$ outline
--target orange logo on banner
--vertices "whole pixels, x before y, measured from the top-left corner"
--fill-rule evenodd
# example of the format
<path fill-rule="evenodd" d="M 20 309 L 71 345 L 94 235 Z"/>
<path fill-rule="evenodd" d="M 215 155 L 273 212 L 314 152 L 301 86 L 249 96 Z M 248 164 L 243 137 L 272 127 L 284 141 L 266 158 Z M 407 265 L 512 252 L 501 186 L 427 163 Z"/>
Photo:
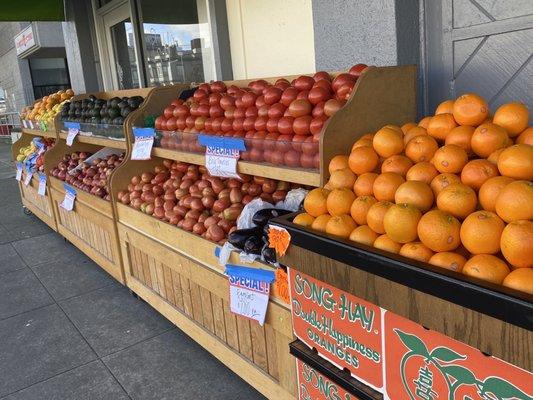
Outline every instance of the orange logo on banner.
<path fill-rule="evenodd" d="M 297 368 L 299 400 L 358 400 L 358 398 L 337 385 L 309 366 L 296 358 Z"/>
<path fill-rule="evenodd" d="M 384 310 L 385 320 L 386 394 L 390 400 L 533 400 L 533 374 L 495 358 L 484 355 L 478 350 L 439 333 L 425 329 L 421 326 L 409 320 Z"/>
<path fill-rule="evenodd" d="M 342 369 L 347 368 L 353 377 L 372 387 L 377 390 L 382 391 L 382 361 L 383 357 L 382 344 L 381 308 L 313 278 L 289 267 L 289 283 L 291 298 L 292 319 L 294 332 L 297 337 L 308 346 L 317 350 L 320 355 Z"/>

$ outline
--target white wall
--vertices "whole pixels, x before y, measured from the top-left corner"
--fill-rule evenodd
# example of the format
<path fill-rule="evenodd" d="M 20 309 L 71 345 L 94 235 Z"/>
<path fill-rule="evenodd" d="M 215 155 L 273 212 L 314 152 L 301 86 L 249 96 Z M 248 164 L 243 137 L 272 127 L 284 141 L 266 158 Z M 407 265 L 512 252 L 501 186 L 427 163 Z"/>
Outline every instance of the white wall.
<path fill-rule="evenodd" d="M 315 71 L 315 61 L 313 20 L 311 0 L 227 0 L 228 26 L 234 79 L 244 79 L 304 73 L 311 73 Z"/>

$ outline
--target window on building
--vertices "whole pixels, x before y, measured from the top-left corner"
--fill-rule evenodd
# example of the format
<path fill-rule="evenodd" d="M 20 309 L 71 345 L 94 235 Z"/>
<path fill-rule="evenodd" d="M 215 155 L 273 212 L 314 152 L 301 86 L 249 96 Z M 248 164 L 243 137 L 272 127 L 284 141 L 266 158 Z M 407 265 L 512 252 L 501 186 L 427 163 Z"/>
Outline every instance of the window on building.
<path fill-rule="evenodd" d="M 29 63 L 33 86 L 34 94 L 35 98 L 37 99 L 58 91 L 70 88 L 70 79 L 66 59 L 62 58 L 29 58 Z"/>

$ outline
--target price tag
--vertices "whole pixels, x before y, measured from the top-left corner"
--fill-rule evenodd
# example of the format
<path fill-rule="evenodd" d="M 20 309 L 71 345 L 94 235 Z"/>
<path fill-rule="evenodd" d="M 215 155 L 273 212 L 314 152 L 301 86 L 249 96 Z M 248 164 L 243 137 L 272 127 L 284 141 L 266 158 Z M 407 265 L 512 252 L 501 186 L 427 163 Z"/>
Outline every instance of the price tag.
<path fill-rule="evenodd" d="M 63 200 L 60 204 L 61 207 L 68 211 L 69 211 L 73 210 L 75 198 L 76 198 L 76 191 L 71 187 L 65 184 L 64 183 L 65 192 L 65 196 Z"/>
<path fill-rule="evenodd" d="M 28 129 L 28 121 L 26 120 L 22 120 L 23 127 L 26 129 Z"/>
<path fill-rule="evenodd" d="M 133 131 L 135 139 L 133 146 L 131 160 L 149 160 L 150 158 L 151 152 L 153 145 L 155 134 L 154 128 L 142 128 L 134 127 Z"/>
<path fill-rule="evenodd" d="M 232 178 L 241 178 L 237 172 L 237 163 L 240 157 L 240 151 L 247 151 L 243 139 L 215 137 L 206 135 L 199 135 L 198 140 L 201 145 L 206 147 L 205 160 L 205 165 L 210 174 L 213 176 Z"/>
<path fill-rule="evenodd" d="M 80 125 L 79 123 L 69 122 L 65 122 L 65 127 L 68 128 L 68 134 L 66 140 L 66 144 L 71 147 L 75 138 L 78 134 L 80 130 Z"/>
<path fill-rule="evenodd" d="M 43 173 L 44 174 L 39 174 L 39 181 L 38 194 L 41 196 L 45 196 L 46 192 L 46 186 L 47 178 L 45 174 Z"/>
<path fill-rule="evenodd" d="M 21 181 L 22 179 L 22 175 L 23 165 L 21 163 L 17 163 L 17 167 L 16 178 L 14 178 L 18 181 Z"/>
<path fill-rule="evenodd" d="M 28 123 L 29 128 L 33 130 L 34 128 L 34 124 L 32 120 L 29 120 Z"/>
<path fill-rule="evenodd" d="M 274 272 L 265 270 L 231 265 L 226 265 L 226 271 L 230 285 L 229 289 L 230 303 L 230 309 L 232 313 L 257 321 L 262 326 L 264 323 L 269 300 L 270 284 L 275 278 Z"/>
<path fill-rule="evenodd" d="M 27 186 L 30 184 L 33 174 L 33 172 L 29 171 L 27 171 L 26 176 L 24 181 L 24 185 Z"/>

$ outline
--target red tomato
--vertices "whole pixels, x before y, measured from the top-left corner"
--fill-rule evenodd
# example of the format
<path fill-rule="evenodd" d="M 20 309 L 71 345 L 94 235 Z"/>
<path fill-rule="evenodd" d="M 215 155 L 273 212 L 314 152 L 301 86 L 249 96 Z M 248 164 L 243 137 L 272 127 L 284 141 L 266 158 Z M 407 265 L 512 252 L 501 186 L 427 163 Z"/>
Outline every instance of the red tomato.
<path fill-rule="evenodd" d="M 199 85 L 198 89 L 202 90 L 206 92 L 208 95 L 210 92 L 210 85 L 207 83 L 203 83 Z"/>
<path fill-rule="evenodd" d="M 289 87 L 290 87 L 290 82 L 287 80 L 283 78 L 281 78 L 277 80 L 274 86 L 281 89 L 283 91 Z"/>
<path fill-rule="evenodd" d="M 278 152 L 283 153 L 284 153 L 292 149 L 292 135 L 279 135 L 277 139 L 277 140 L 275 148 Z"/>
<path fill-rule="evenodd" d="M 224 118 L 220 117 L 216 118 L 215 118 L 212 123 L 212 131 L 215 133 L 220 133 L 221 131 L 221 125 Z"/>
<path fill-rule="evenodd" d="M 197 111 L 198 116 L 202 116 L 206 117 L 210 116 L 210 108 L 208 105 L 202 104 L 203 105 L 199 105 Z"/>
<path fill-rule="evenodd" d="M 267 135 L 267 132 L 263 131 L 256 131 L 253 137 L 253 144 L 254 148 L 263 149 L 265 144 L 264 140 Z"/>
<path fill-rule="evenodd" d="M 179 99 L 175 99 L 169 104 L 171 105 L 175 107 L 176 107 L 183 104 L 183 100 Z"/>
<path fill-rule="evenodd" d="M 327 121 L 328 117 L 324 115 L 322 115 L 322 116 L 314 118 L 312 120 L 310 124 L 310 133 L 313 135 L 317 134 L 321 132 L 324 124 Z"/>
<path fill-rule="evenodd" d="M 360 63 L 351 67 L 349 71 L 349 74 L 354 76 L 358 78 L 362 73 L 368 66 L 365 64 Z"/>
<path fill-rule="evenodd" d="M 292 87 L 287 87 L 289 88 L 285 89 L 280 100 L 281 104 L 282 104 L 286 107 L 287 107 L 296 99 L 299 92 L 296 88 Z"/>
<path fill-rule="evenodd" d="M 241 108 L 236 108 L 234 111 L 233 117 L 237 119 L 238 118 L 245 118 L 245 109 Z"/>
<path fill-rule="evenodd" d="M 254 162 L 259 162 L 263 161 L 263 151 L 260 149 L 256 147 L 254 147 L 250 152 L 250 160 Z"/>
<path fill-rule="evenodd" d="M 173 114 L 174 106 L 167 106 L 164 110 L 163 114 L 167 119 L 173 116 Z"/>
<path fill-rule="evenodd" d="M 209 107 L 208 115 L 213 118 L 220 117 L 224 116 L 224 111 L 220 105 L 218 104 L 214 104 L 216 105 L 211 105 L 210 109 Z"/>
<path fill-rule="evenodd" d="M 167 120 L 163 118 L 160 122 L 160 130 L 166 131 L 164 130 L 166 130 Z"/>
<path fill-rule="evenodd" d="M 315 87 L 310 90 L 308 97 L 309 102 L 314 105 L 315 105 L 321 102 L 324 102 L 330 98 L 330 94 L 325 88 L 321 87 Z"/>
<path fill-rule="evenodd" d="M 284 153 L 283 153 L 279 151 L 273 151 L 271 155 L 271 157 L 270 162 L 275 165 L 283 165 L 284 161 Z"/>
<path fill-rule="evenodd" d="M 198 110 L 199 104 L 192 104 L 190 108 L 190 115 L 195 116 L 195 117 L 200 115 L 199 114 Z"/>
<path fill-rule="evenodd" d="M 293 136 L 292 141 L 292 148 L 297 151 L 300 152 L 302 151 L 302 145 L 305 140 L 306 140 L 307 136 L 303 135 L 299 135 L 297 134 Z"/>
<path fill-rule="evenodd" d="M 339 87 L 336 93 L 337 98 L 341 100 L 345 100 L 349 98 L 353 88 L 355 84 L 355 82 L 349 82 Z"/>
<path fill-rule="evenodd" d="M 176 118 L 183 117 L 187 117 L 190 113 L 190 112 L 189 108 L 185 105 L 177 105 L 173 112 L 173 116 L 178 117 Z"/>
<path fill-rule="evenodd" d="M 255 106 L 258 108 L 266 104 L 264 97 L 264 95 L 259 95 L 255 101 Z"/>
<path fill-rule="evenodd" d="M 268 111 L 268 117 L 271 118 L 281 118 L 285 112 L 286 108 L 283 104 L 279 103 L 274 103 L 276 104 L 271 105 Z"/>
<path fill-rule="evenodd" d="M 225 133 L 230 131 L 231 129 L 232 131 L 233 120 L 226 118 L 225 117 L 222 121 L 221 126 L 221 131 Z"/>
<path fill-rule="evenodd" d="M 314 154 L 310 154 L 302 153 L 299 161 L 300 165 L 304 168 L 308 168 L 310 169 L 315 167 L 315 156 Z"/>
<path fill-rule="evenodd" d="M 263 144 L 264 149 L 273 150 L 275 150 L 278 137 L 279 137 L 279 134 L 277 133 L 269 133 L 265 136 L 264 141 L 264 146 Z"/>
<path fill-rule="evenodd" d="M 257 117 L 254 124 L 254 129 L 257 131 L 265 131 L 267 126 L 268 118 L 269 117 L 264 116 L 262 117 Z"/>
<path fill-rule="evenodd" d="M 265 88 L 264 100 L 267 105 L 271 105 L 276 103 L 280 101 L 283 91 L 279 88 L 273 86 L 266 89 Z"/>
<path fill-rule="evenodd" d="M 281 118 L 269 118 L 266 125 L 266 128 L 268 132 L 274 133 L 278 131 L 278 127 L 279 119 Z"/>
<path fill-rule="evenodd" d="M 302 142 L 302 152 L 306 154 L 314 155 L 318 153 L 319 147 L 319 143 L 316 141 L 314 136 L 307 136 L 303 144 Z"/>
<path fill-rule="evenodd" d="M 278 132 L 282 134 L 283 135 L 289 134 L 293 134 L 293 126 L 294 118 L 290 116 L 286 116 L 279 119 L 278 124 Z"/>
<path fill-rule="evenodd" d="M 249 106 L 251 107 L 246 108 L 245 115 L 245 117 L 257 117 L 258 115 L 258 111 L 257 107 L 253 106 Z"/>
<path fill-rule="evenodd" d="M 155 120 L 155 129 L 160 130 L 161 130 L 161 125 L 164 120 L 165 122 L 165 120 L 164 116 L 158 116 Z"/>
<path fill-rule="evenodd" d="M 273 151 L 268 149 L 264 149 L 263 152 L 263 158 L 265 162 L 271 163 L 272 155 L 274 153 Z"/>
<path fill-rule="evenodd" d="M 196 117 L 194 128 L 199 131 L 203 131 L 205 127 L 205 122 L 207 118 L 202 116 L 200 117 Z M 168 124 L 167 122 L 167 126 L 168 128 Z"/>
<path fill-rule="evenodd" d="M 331 86 L 331 82 L 326 80 L 320 80 L 314 84 L 313 88 L 320 87 L 324 89 L 331 95 L 331 94 L 333 91 L 332 87 Z"/>
<path fill-rule="evenodd" d="M 212 83 L 211 82 L 210 89 L 211 91 L 217 93 L 221 93 L 226 92 L 227 88 L 224 82 L 220 81 L 216 81 Z"/>
<path fill-rule="evenodd" d="M 243 130 L 243 126 L 244 118 L 237 118 L 239 119 L 234 119 L 233 122 L 232 127 L 234 131 L 241 131 Z"/>
<path fill-rule="evenodd" d="M 219 104 L 222 97 L 223 96 L 219 93 L 211 93 L 209 96 L 209 104 L 210 106 Z"/>
<path fill-rule="evenodd" d="M 208 133 L 212 131 L 212 128 L 213 118 L 207 118 L 204 125 L 204 130 Z"/>
<path fill-rule="evenodd" d="M 345 102 L 340 100 L 334 99 L 330 99 L 325 103 L 324 108 L 324 114 L 329 117 L 333 116 L 339 109 L 343 107 Z"/>
<path fill-rule="evenodd" d="M 335 78 L 332 83 L 332 87 L 335 92 L 337 91 L 339 87 L 347 83 L 354 82 L 355 82 L 356 78 L 356 77 L 347 73 L 342 73 L 335 77 Z"/>
<path fill-rule="evenodd" d="M 308 76 L 300 76 L 295 80 L 294 84 L 295 88 L 299 90 L 299 91 L 310 90 L 312 87 L 315 81 L 312 77 Z"/>
<path fill-rule="evenodd" d="M 236 108 L 232 106 L 233 107 L 230 107 L 224 111 L 223 110 L 223 115 L 224 117 L 232 119 L 235 118 L 235 112 Z"/>
<path fill-rule="evenodd" d="M 175 117 L 170 117 L 166 122 L 166 130 L 171 131 L 175 131 L 177 128 L 177 121 Z"/>
<path fill-rule="evenodd" d="M 235 106 L 239 109 L 245 109 L 247 108 L 244 104 L 242 97 L 235 99 Z"/>
<path fill-rule="evenodd" d="M 220 101 L 220 106 L 225 110 L 226 110 L 230 107 L 235 106 L 235 100 L 232 96 L 228 95 L 225 95 L 224 97 L 223 95 Z"/>
<path fill-rule="evenodd" d="M 317 71 L 313 76 L 314 81 L 317 82 L 321 80 L 331 81 L 331 78 L 328 72 L 324 71 Z"/>
<path fill-rule="evenodd" d="M 320 102 L 313 107 L 312 114 L 313 117 L 316 118 L 321 116 L 324 115 L 324 108 L 325 102 Z"/>
<path fill-rule="evenodd" d="M 299 167 L 300 165 L 300 153 L 296 152 L 296 151 L 291 149 L 284 154 L 284 164 L 290 167 Z"/>
<path fill-rule="evenodd" d="M 289 107 L 289 112 L 292 117 L 296 118 L 302 116 L 311 114 L 312 109 L 312 105 L 311 104 L 308 100 L 304 99 L 297 99 L 292 102 Z"/>
<path fill-rule="evenodd" d="M 193 97 L 194 99 L 198 100 L 209 97 L 208 96 L 208 92 L 204 90 L 199 88 L 194 92 Z"/>
<path fill-rule="evenodd" d="M 243 124 L 243 130 L 248 131 L 253 130 L 256 118 L 257 117 L 248 117 L 244 119 Z"/>
<path fill-rule="evenodd" d="M 268 116 L 268 112 L 270 107 L 269 106 L 265 104 L 265 105 L 260 106 L 258 109 L 257 115 L 260 117 L 264 117 Z"/>
<path fill-rule="evenodd" d="M 297 96 L 297 99 L 308 99 L 309 92 L 308 90 L 304 90 L 304 91 L 299 92 Z"/>
<path fill-rule="evenodd" d="M 308 115 L 296 117 L 293 123 L 293 130 L 295 134 L 296 135 L 309 135 L 310 133 L 310 125 L 312 120 L 312 116 Z"/>
<path fill-rule="evenodd" d="M 193 128 L 195 124 L 196 118 L 196 117 L 191 115 L 186 118 L 186 126 L 189 128 Z M 167 123 L 167 127 L 168 129 L 168 125 Z"/>

